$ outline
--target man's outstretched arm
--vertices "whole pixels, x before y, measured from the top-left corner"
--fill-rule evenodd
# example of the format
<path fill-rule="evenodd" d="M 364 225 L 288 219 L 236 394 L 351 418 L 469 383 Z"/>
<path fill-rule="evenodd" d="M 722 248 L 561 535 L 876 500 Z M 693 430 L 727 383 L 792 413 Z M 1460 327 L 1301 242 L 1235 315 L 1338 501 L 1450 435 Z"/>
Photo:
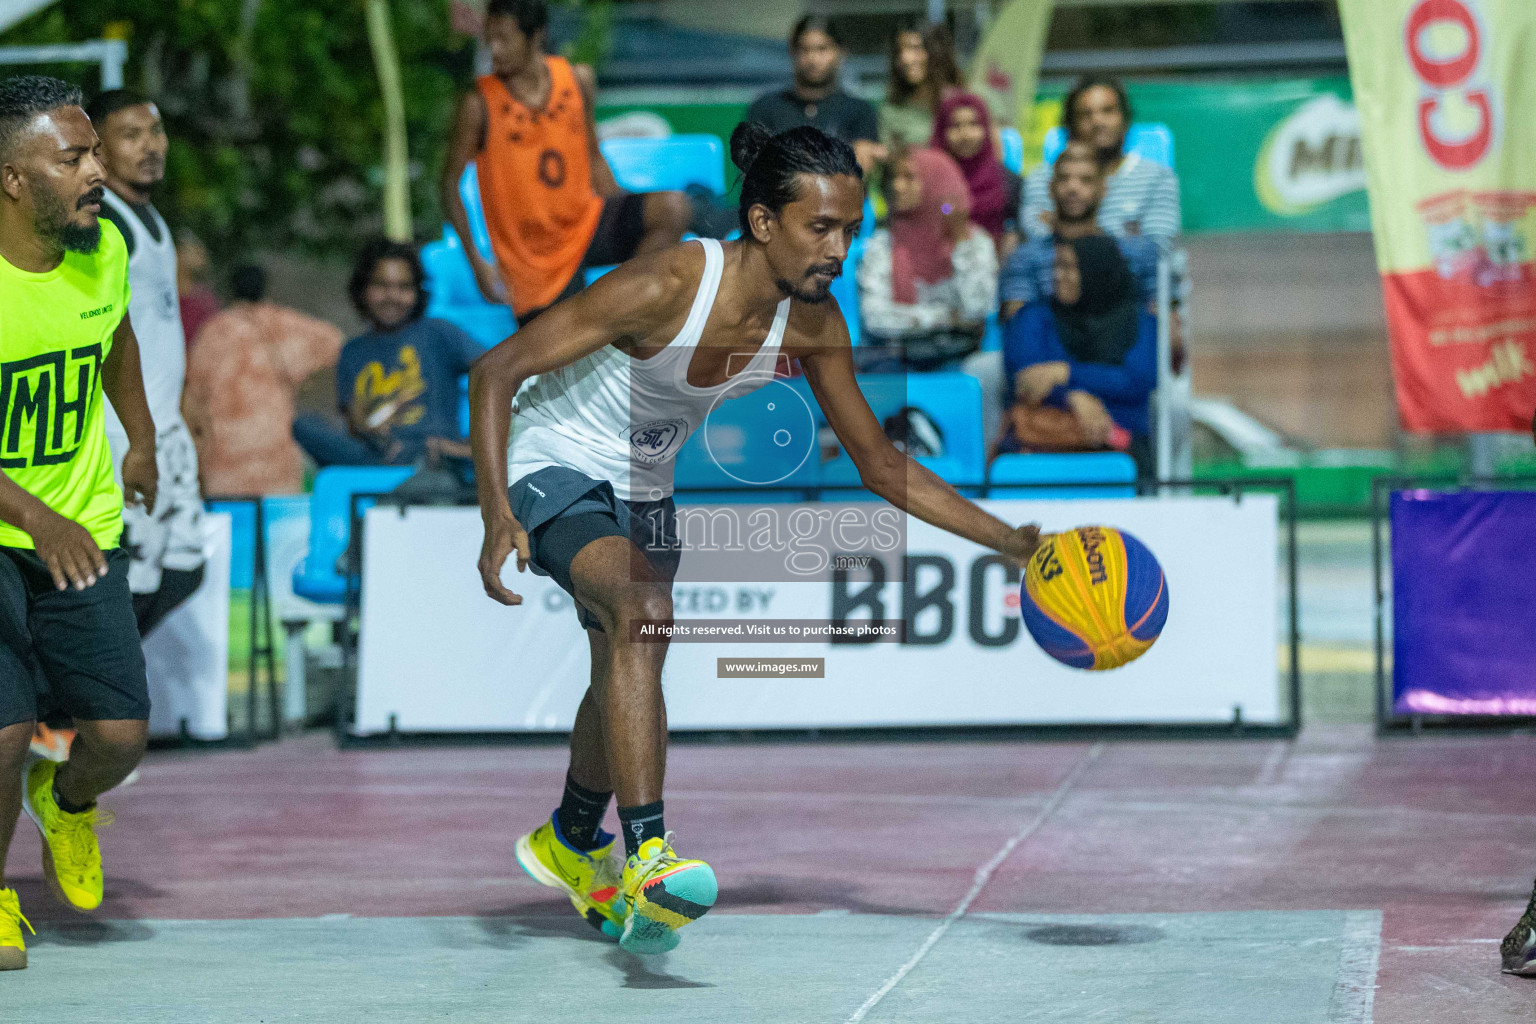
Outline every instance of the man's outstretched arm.
<path fill-rule="evenodd" d="M 860 471 L 861 480 L 869 490 L 911 515 L 934 526 L 1024 562 L 1038 545 L 1040 532 L 1037 525 L 1013 527 L 961 496 L 952 486 L 896 448 L 888 438 L 857 385 L 846 327 L 840 314 L 830 310 L 821 338 L 823 344 L 801 359 L 806 376 L 827 421 Z"/>

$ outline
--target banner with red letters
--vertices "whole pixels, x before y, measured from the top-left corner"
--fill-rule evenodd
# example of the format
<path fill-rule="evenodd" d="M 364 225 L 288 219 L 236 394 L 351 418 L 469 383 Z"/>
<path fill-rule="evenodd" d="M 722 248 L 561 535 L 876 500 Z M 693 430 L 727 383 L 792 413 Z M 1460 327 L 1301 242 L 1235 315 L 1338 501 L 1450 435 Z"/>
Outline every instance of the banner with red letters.
<path fill-rule="evenodd" d="M 1351 77 L 1361 120 L 1377 260 L 1382 275 L 1400 416 L 1405 429 L 1422 432 L 1529 430 L 1536 405 L 1536 71 L 1530 63 L 1536 51 L 1536 3 L 1531 0 L 1341 0 Z"/>

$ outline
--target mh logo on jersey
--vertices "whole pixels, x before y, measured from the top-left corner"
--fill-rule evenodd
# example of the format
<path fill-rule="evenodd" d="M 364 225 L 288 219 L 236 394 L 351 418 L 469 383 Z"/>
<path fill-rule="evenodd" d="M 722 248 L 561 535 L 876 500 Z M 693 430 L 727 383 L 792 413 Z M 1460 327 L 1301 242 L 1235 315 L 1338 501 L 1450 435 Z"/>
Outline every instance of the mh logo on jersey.
<path fill-rule="evenodd" d="M 629 435 L 631 454 L 635 460 L 644 464 L 656 464 L 674 456 L 687 437 L 687 421 L 683 419 L 668 419 L 647 422 L 631 429 Z"/>
<path fill-rule="evenodd" d="M 0 468 L 11 469 L 67 463 L 81 445 L 90 404 L 100 373 L 103 356 L 100 344 L 68 350 L 46 353 L 21 360 L 0 363 L 0 409 L 5 417 L 0 432 Z"/>

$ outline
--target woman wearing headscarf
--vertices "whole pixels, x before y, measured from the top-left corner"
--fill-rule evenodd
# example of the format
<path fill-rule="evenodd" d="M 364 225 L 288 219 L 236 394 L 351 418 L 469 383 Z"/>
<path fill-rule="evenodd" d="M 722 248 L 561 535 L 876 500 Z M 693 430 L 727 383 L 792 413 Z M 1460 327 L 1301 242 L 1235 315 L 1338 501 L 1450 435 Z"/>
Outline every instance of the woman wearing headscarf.
<path fill-rule="evenodd" d="M 955 160 L 964 176 L 971 199 L 971 219 L 995 239 L 1001 260 L 1017 245 L 1018 237 L 1014 224 L 1021 194 L 1021 180 L 1003 166 L 998 152 L 996 136 L 985 102 L 973 93 L 952 92 L 939 101 L 930 147 L 943 150 Z"/>
<path fill-rule="evenodd" d="M 1013 404 L 1007 416 L 999 450 L 1056 451 L 1127 450 L 1136 460 L 1140 475 L 1152 475 L 1148 400 L 1157 383 L 1157 321 L 1137 298 L 1134 279 L 1114 240 L 1099 234 L 1057 243 L 1053 298 L 1028 304 L 1006 325 L 1004 359 Z"/>
<path fill-rule="evenodd" d="M 883 181 L 889 212 L 887 225 L 870 236 L 858 269 L 861 320 L 869 342 L 854 351 L 859 367 L 865 371 L 928 370 L 950 367 L 978 347 L 985 321 L 996 305 L 998 263 L 989 235 L 969 220 L 969 194 L 959 169 L 948 155 L 933 149 L 897 150 Z"/>

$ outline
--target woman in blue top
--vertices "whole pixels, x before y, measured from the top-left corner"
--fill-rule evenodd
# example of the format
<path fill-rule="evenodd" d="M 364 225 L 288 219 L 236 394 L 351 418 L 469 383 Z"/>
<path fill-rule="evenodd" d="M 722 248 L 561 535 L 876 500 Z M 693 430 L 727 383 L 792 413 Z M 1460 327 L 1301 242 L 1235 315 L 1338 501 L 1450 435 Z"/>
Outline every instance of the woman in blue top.
<path fill-rule="evenodd" d="M 1148 399 L 1157 382 L 1157 321 L 1137 299 L 1134 277 L 1114 240 L 1101 234 L 1057 242 L 1054 275 L 1055 295 L 1047 302 L 1032 302 L 1006 324 L 1004 359 L 1011 403 L 999 450 L 1068 451 L 1115 449 L 1130 451 L 1142 476 L 1153 476 Z"/>

